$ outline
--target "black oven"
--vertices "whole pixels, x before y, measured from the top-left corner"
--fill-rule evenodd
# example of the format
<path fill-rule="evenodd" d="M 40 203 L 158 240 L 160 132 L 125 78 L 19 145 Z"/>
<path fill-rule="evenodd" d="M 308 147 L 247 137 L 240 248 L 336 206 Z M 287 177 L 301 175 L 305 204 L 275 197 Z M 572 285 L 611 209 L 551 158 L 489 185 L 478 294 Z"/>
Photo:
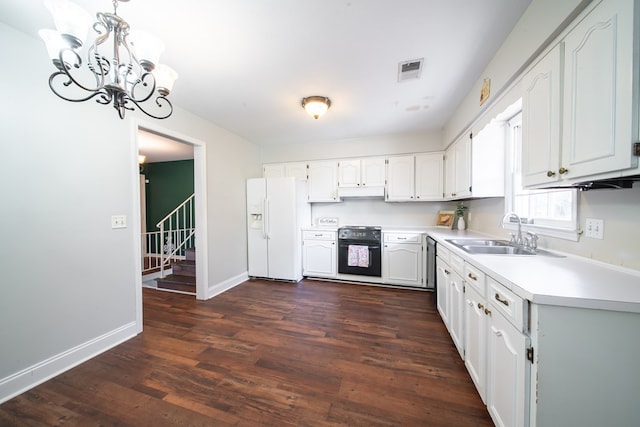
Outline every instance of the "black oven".
<path fill-rule="evenodd" d="M 338 272 L 342 274 L 348 274 L 366 276 L 381 277 L 381 227 L 350 226 L 340 228 L 338 235 Z"/>

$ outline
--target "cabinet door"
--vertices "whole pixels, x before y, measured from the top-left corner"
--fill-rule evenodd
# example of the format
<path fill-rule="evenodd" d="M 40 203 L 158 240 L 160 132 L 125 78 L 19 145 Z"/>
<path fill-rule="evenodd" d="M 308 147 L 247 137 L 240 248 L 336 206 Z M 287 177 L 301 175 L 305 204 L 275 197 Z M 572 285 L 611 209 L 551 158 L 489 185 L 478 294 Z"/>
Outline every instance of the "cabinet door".
<path fill-rule="evenodd" d="M 317 161 L 308 163 L 308 189 L 310 202 L 334 202 L 339 201 L 337 195 L 337 176 L 338 165 L 337 161 Z"/>
<path fill-rule="evenodd" d="M 361 160 L 361 185 L 370 187 L 377 186 L 385 186 L 385 173 L 386 171 L 384 158 L 370 158 Z"/>
<path fill-rule="evenodd" d="M 449 302 L 450 306 L 449 311 L 449 322 L 450 326 L 449 331 L 456 347 L 461 357 L 464 358 L 464 294 L 463 281 L 461 277 L 457 272 L 453 271 L 449 277 Z"/>
<path fill-rule="evenodd" d="M 447 150 L 445 154 L 445 177 L 444 188 L 445 198 L 449 199 L 454 197 L 455 187 L 455 145 L 451 145 Z"/>
<path fill-rule="evenodd" d="M 339 175 L 339 187 L 358 187 L 361 185 L 360 172 L 360 160 L 341 160 L 338 167 Z"/>
<path fill-rule="evenodd" d="M 519 331 L 496 310 L 491 310 L 488 335 L 487 408 L 496 426 L 501 427 L 522 427 L 527 425 L 528 412 L 527 397 L 527 386 L 529 379 L 529 365 L 526 358 L 526 349 L 528 345 L 528 338 Z"/>
<path fill-rule="evenodd" d="M 285 169 L 284 164 L 264 164 L 263 167 L 263 177 L 265 178 L 282 177 L 286 176 L 285 173 Z"/>
<path fill-rule="evenodd" d="M 454 150 L 455 154 L 454 163 L 455 161 L 455 175 L 454 180 L 455 184 L 453 193 L 453 197 L 456 198 L 466 197 L 471 195 L 471 139 L 465 135 L 456 142 Z"/>
<path fill-rule="evenodd" d="M 529 186 L 557 181 L 560 176 L 558 172 L 560 161 L 560 95 L 561 45 L 558 45 L 527 73 L 523 81 L 522 132 L 522 144 L 521 163 L 522 185 Z"/>
<path fill-rule="evenodd" d="M 386 283 L 423 287 L 422 268 L 422 246 L 414 244 L 403 244 L 385 243 L 383 251 L 383 278 Z"/>
<path fill-rule="evenodd" d="M 307 162 L 297 162 L 295 163 L 287 163 L 284 165 L 285 169 L 285 176 L 292 176 L 296 178 L 296 180 L 305 181 L 307 180 Z"/>
<path fill-rule="evenodd" d="M 449 277 L 451 274 L 451 270 L 449 266 L 438 257 L 436 258 L 436 284 L 437 288 L 436 297 L 436 302 L 438 311 L 446 327 L 449 328 Z"/>
<path fill-rule="evenodd" d="M 426 201 L 443 200 L 444 164 L 444 156 L 442 152 L 437 153 L 423 154 L 415 156 L 415 192 L 416 200 Z"/>
<path fill-rule="evenodd" d="M 315 277 L 335 277 L 337 272 L 336 264 L 337 260 L 336 241 L 310 240 L 303 240 L 303 275 Z"/>
<path fill-rule="evenodd" d="M 561 177 L 570 179 L 637 166 L 637 157 L 632 156 L 630 147 L 633 142 L 633 119 L 634 77 L 634 50 L 633 6 L 638 2 L 626 0 L 605 0 L 586 16 L 564 39 L 564 100 L 562 158 L 561 167 L 567 171 Z"/>
<path fill-rule="evenodd" d="M 465 364 L 470 375 L 480 395 L 482 401 L 486 403 L 486 366 L 487 360 L 486 356 L 487 326 L 487 315 L 485 314 L 486 302 L 473 287 L 467 285 L 465 288 L 465 314 L 464 318 L 465 328 L 464 334 Z"/>
<path fill-rule="evenodd" d="M 414 175 L 415 168 L 414 161 L 414 156 L 397 156 L 388 158 L 387 171 L 387 182 L 386 201 L 413 201 L 415 196 Z"/>

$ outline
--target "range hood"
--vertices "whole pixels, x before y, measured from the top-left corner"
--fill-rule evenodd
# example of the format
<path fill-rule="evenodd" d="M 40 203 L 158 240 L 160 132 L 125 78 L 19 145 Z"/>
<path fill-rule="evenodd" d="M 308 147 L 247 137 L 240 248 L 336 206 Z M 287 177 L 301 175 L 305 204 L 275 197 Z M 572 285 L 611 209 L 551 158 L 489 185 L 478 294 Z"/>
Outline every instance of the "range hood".
<path fill-rule="evenodd" d="M 339 187 L 338 191 L 338 195 L 340 199 L 349 198 L 384 198 L 385 190 L 384 186 L 359 186 L 357 187 Z"/>
<path fill-rule="evenodd" d="M 562 189 L 575 188 L 581 191 L 608 189 L 625 189 L 632 188 L 634 182 L 640 181 L 640 175 L 631 175 L 631 176 L 611 178 L 595 180 L 589 180 L 565 185 L 549 186 L 543 188 L 554 189 Z"/>

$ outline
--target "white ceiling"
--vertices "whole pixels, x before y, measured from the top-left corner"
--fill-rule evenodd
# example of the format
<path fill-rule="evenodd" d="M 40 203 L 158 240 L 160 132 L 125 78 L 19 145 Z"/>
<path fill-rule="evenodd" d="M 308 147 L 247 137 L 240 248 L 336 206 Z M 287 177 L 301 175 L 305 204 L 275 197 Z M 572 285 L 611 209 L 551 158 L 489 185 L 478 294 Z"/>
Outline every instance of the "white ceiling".
<path fill-rule="evenodd" d="M 531 0 L 179 0 L 133 0 L 118 6 L 118 14 L 129 22 L 132 28 L 143 29 L 160 37 L 167 46 L 161 60 L 180 73 L 170 97 L 174 105 L 211 121 L 259 145 L 290 144 L 403 133 L 420 133 L 440 130 L 475 83 Z M 39 28 L 54 28 L 53 21 L 41 0 L 0 0 L 0 20 L 35 37 Z M 301 98 L 310 95 L 328 96 L 333 103 L 326 115 L 315 121 L 300 106 Z M 398 63 L 424 57 L 424 68 L 420 80 L 397 82 Z M 89 12 L 112 11 L 112 2 L 108 0 L 75 0 Z M 112 109 L 105 109 L 105 114 L 116 114 Z M 41 54 L 46 57 L 44 45 Z"/>

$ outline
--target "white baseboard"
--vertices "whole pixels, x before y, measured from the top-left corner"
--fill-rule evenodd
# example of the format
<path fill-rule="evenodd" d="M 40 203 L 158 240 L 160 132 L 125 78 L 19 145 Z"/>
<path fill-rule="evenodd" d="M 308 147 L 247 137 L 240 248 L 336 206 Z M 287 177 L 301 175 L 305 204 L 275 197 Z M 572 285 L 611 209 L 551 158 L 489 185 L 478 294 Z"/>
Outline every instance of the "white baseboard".
<path fill-rule="evenodd" d="M 132 322 L 121 327 L 45 360 L 7 377 L 0 379 L 0 404 L 52 378 L 137 335 L 138 328 L 136 322 Z"/>
<path fill-rule="evenodd" d="M 207 299 L 212 298 L 248 280 L 249 279 L 248 272 L 244 272 L 208 288 Z"/>

